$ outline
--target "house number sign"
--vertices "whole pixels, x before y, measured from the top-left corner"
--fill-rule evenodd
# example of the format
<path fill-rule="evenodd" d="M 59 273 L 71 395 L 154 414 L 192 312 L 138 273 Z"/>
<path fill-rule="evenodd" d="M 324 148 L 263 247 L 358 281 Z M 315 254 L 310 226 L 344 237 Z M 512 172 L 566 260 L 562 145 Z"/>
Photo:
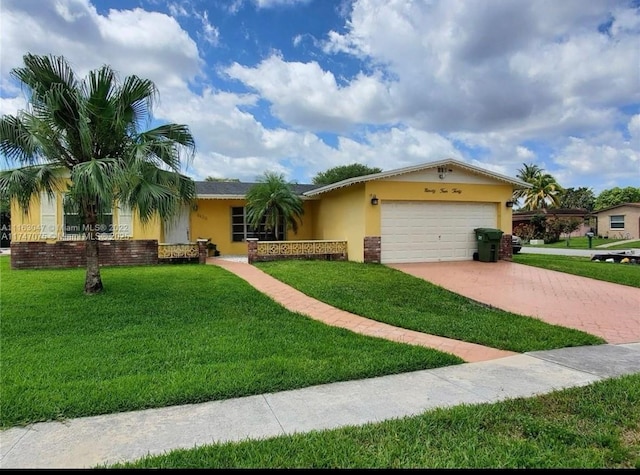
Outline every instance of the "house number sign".
<path fill-rule="evenodd" d="M 437 193 L 441 194 L 445 194 L 450 192 L 454 194 L 462 194 L 462 190 L 458 188 L 451 188 L 451 191 L 449 191 L 449 188 L 438 188 L 440 189 L 432 188 L 434 189 L 426 187 L 424 190 L 425 193 L 430 193 L 434 194 Z"/>

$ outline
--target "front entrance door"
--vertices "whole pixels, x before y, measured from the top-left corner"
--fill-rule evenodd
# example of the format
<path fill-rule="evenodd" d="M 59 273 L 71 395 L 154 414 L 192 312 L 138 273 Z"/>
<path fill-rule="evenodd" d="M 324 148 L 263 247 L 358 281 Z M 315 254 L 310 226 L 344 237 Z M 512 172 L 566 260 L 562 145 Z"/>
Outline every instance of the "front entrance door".
<path fill-rule="evenodd" d="M 190 242 L 189 223 L 189 207 L 183 207 L 179 214 L 169 221 L 165 223 L 164 230 L 164 242 L 173 244 L 180 243 L 186 243 Z"/>

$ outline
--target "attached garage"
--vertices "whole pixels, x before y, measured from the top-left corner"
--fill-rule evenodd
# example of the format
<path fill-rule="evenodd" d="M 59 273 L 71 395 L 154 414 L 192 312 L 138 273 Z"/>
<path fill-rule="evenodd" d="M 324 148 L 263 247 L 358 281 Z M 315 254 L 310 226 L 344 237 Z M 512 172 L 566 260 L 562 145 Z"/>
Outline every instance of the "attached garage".
<path fill-rule="evenodd" d="M 313 228 L 316 239 L 328 240 L 337 239 L 347 242 L 349 260 L 376 263 L 399 263 L 473 260 L 474 253 L 479 252 L 474 229 L 479 228 L 497 229 L 503 232 L 494 249 L 497 259 L 511 259 L 511 228 L 514 190 L 529 188 L 531 184 L 453 159 L 439 161 L 352 178 L 304 192 L 304 197 L 315 199 Z"/>
<path fill-rule="evenodd" d="M 381 204 L 381 262 L 386 263 L 430 262 L 468 260 L 472 260 L 477 248 L 474 229 L 481 227 L 496 228 L 498 219 L 496 203 L 461 202 L 386 201 Z"/>

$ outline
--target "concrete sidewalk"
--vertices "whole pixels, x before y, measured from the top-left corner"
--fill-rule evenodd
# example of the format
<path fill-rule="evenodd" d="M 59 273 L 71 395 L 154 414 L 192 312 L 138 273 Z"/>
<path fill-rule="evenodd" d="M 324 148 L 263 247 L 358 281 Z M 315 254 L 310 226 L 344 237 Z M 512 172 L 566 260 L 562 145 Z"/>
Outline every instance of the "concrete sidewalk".
<path fill-rule="evenodd" d="M 221 442 L 261 438 L 362 424 L 413 415 L 435 408 L 474 403 L 490 403 L 506 399 L 539 395 L 563 388 L 587 385 L 604 379 L 640 372 L 640 343 L 620 345 L 603 345 L 534 352 L 492 360 L 362 380 L 343 382 L 228 400 L 83 418 L 59 422 L 38 423 L 24 428 L 13 428 L 0 432 L 0 468 L 90 468 L 98 465 L 134 460 L 149 454 L 160 454 L 173 449 L 186 448 Z"/>

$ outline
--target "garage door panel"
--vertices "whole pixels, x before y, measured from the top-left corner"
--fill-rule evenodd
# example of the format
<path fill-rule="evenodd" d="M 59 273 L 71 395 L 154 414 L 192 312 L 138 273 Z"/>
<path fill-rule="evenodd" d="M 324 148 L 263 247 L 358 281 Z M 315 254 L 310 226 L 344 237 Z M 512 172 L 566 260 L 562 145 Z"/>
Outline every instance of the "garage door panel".
<path fill-rule="evenodd" d="M 496 227 L 497 219 L 496 205 L 492 203 L 400 202 L 383 202 L 381 208 L 381 240 L 382 262 L 421 262 L 455 260 L 471 260 L 477 248 L 474 229 L 480 227 Z"/>

